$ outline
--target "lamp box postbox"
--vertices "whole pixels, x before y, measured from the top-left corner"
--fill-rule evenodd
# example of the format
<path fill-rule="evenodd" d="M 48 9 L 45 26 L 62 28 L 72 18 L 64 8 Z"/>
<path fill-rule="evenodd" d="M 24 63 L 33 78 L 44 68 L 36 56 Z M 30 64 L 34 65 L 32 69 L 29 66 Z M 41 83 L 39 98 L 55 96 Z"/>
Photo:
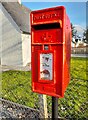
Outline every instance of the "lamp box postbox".
<path fill-rule="evenodd" d="M 60 97 L 64 97 L 64 93 L 66 89 L 70 79 L 70 70 L 69 72 L 70 64 L 71 46 L 71 28 L 70 21 L 66 13 L 66 9 L 62 6 L 60 6 L 58 7 L 50 8 L 41 10 L 33 11 L 32 11 L 30 16 L 31 20 L 31 42 L 32 60 L 31 58 L 32 66 L 32 90 L 41 94 L 46 94 L 51 96 Z"/>

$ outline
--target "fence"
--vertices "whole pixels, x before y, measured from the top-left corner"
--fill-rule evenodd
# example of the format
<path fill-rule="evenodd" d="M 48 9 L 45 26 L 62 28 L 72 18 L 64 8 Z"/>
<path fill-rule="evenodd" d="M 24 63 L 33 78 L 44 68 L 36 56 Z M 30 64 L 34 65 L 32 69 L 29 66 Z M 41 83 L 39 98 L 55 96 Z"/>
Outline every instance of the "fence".
<path fill-rule="evenodd" d="M 73 54 L 88 54 L 88 46 L 86 47 L 72 47 L 71 52 Z"/>
<path fill-rule="evenodd" d="M 86 76 L 84 75 L 84 72 L 86 72 L 86 61 L 83 58 L 80 62 L 80 58 L 78 58 L 76 62 L 74 59 L 73 65 L 73 69 L 71 73 L 71 80 L 69 85 L 65 93 L 65 97 L 63 98 L 59 98 L 58 101 L 58 117 L 63 119 L 72 120 L 87 120 L 88 118 L 88 109 L 87 104 L 88 106 L 87 93 L 87 89 L 88 89 Z M 41 101 L 39 95 L 40 94 L 34 93 L 31 91 L 31 72 L 11 71 L 7 71 L 2 74 L 2 98 L 7 99 L 16 103 L 18 103 L 23 105 L 28 106 L 36 110 L 36 113 L 38 109 L 40 114 L 43 108 L 42 102 L 38 102 Z M 52 97 L 48 96 L 45 96 L 47 97 L 47 103 L 48 117 L 51 118 L 52 110 Z M 41 113 L 41 118 L 45 117 L 42 114 Z M 38 119 L 40 117 L 37 113 L 38 117 L 37 115 Z M 77 74 L 77 77 L 74 76 Z M 79 70 L 78 68 L 77 66 L 79 66 Z M 84 63 L 85 61 L 85 64 L 82 63 Z M 81 77 L 84 76 L 85 76 L 85 77 Z M 75 66 L 74 64 L 75 62 Z M 41 105 L 41 109 L 40 107 Z"/>

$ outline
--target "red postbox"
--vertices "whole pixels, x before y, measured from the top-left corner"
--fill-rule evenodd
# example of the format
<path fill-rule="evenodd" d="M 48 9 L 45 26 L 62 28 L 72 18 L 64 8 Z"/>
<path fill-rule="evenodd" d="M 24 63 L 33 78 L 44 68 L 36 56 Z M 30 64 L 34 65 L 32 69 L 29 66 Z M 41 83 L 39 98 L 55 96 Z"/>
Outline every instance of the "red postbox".
<path fill-rule="evenodd" d="M 58 7 L 50 8 L 41 10 L 33 11 L 32 11 L 30 16 L 31 20 L 31 42 L 32 60 L 31 58 L 32 66 L 32 90 L 41 94 L 46 94 L 51 96 L 60 97 L 64 97 L 64 93 L 69 82 L 70 78 L 70 70 L 69 72 L 70 64 L 71 46 L 71 28 L 70 21 L 66 13 L 66 9 L 62 6 L 60 6 Z"/>

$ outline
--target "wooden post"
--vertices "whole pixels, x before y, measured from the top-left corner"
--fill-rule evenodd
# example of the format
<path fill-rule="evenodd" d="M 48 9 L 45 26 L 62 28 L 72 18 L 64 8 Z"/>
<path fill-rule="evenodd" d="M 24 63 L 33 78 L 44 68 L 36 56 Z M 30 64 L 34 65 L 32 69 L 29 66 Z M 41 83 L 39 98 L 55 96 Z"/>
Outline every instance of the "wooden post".
<path fill-rule="evenodd" d="M 47 103 L 47 100 L 46 95 L 39 94 L 39 108 L 40 114 L 40 118 L 48 118 Z"/>

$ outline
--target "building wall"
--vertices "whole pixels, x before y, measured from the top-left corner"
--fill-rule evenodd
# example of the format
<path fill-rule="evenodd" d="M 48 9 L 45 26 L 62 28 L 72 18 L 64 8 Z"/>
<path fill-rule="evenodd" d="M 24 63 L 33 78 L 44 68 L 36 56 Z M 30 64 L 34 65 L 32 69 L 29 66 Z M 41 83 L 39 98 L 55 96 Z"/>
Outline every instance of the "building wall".
<path fill-rule="evenodd" d="M 31 61 L 31 36 L 26 34 L 22 34 L 22 47 L 23 61 L 23 66 L 25 66 L 29 63 L 30 65 Z"/>
<path fill-rule="evenodd" d="M 1 53 L 2 49 L 2 15 L 1 13 L 0 15 L 0 64 L 1 66 L 1 61 L 2 51 Z M 2 7 L 0 3 L 0 5 L 0 13 L 2 12 L 1 11 Z"/>
<path fill-rule="evenodd" d="M 0 33 L 1 38 L 0 41 L 2 45 L 1 44 L 0 48 L 1 64 L 4 65 L 22 66 L 23 65 L 23 61 L 22 46 L 22 39 L 21 32 L 19 28 L 16 24 L 12 18 L 4 8 L 0 2 L 0 18 L 2 18 L 1 22 L 0 20 L 1 24 L 0 29 L 2 26 L 2 31 Z"/>

